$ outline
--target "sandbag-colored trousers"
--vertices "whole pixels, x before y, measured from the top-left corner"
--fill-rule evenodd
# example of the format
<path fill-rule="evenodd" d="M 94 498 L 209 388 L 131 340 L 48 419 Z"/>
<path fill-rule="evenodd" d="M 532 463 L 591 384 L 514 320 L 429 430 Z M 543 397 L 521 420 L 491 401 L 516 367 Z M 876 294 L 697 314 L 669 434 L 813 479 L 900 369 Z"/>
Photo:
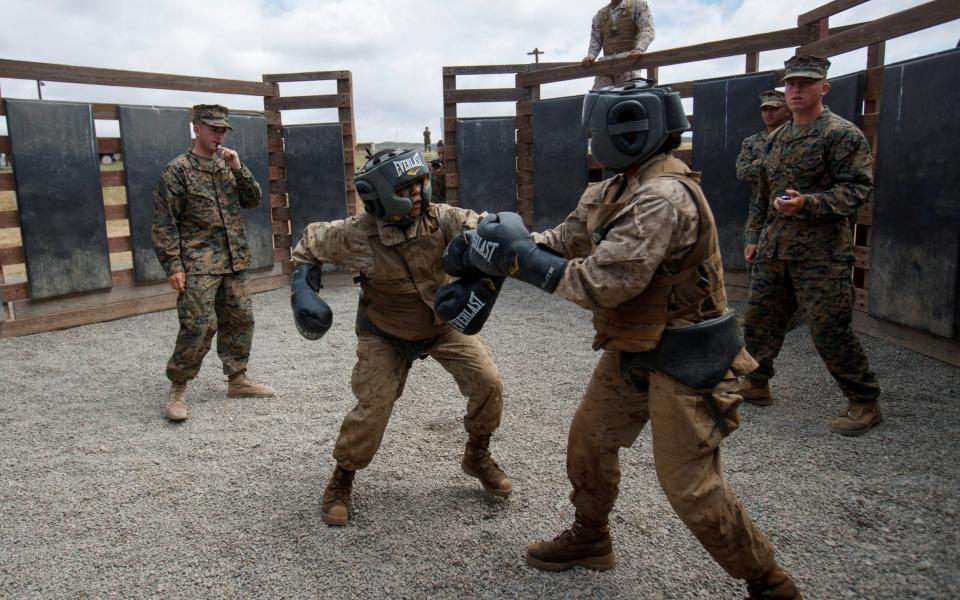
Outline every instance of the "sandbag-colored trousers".
<path fill-rule="evenodd" d="M 185 278 L 186 290 L 178 295 L 177 308 L 180 326 L 173 354 L 167 364 L 166 375 L 173 382 L 186 382 L 196 377 L 205 356 L 211 348 L 213 335 L 217 334 L 217 352 L 222 362 L 224 375 L 232 376 L 246 371 L 252 344 L 254 325 L 251 297 L 247 287 L 248 275 L 245 271 L 222 275 L 204 275 L 188 274 Z"/>
<path fill-rule="evenodd" d="M 364 334 L 359 336 L 356 352 L 357 358 L 352 374 L 352 388 L 358 404 L 344 417 L 334 449 L 334 457 L 340 467 L 350 470 L 362 469 L 369 465 L 379 448 L 396 400 L 402 395 L 411 363 L 388 339 L 376 335 Z M 478 336 L 466 336 L 449 326 L 445 332 L 432 341 L 425 351 L 452 375 L 460 391 L 467 399 L 466 413 L 463 418 L 464 427 L 469 434 L 489 434 L 494 432 L 500 424 L 503 402 L 503 389 L 500 375 L 487 348 Z"/>
<path fill-rule="evenodd" d="M 659 372 L 649 372 L 649 390 L 641 393 L 623 379 L 618 368 L 618 351 L 603 351 L 571 424 L 567 452 L 567 472 L 573 487 L 571 499 L 579 515 L 605 523 L 619 493 L 620 469 L 618 455 L 620 448 L 631 447 L 648 420 L 652 428 L 652 445 L 656 472 L 662 488 L 675 512 L 715 560 L 734 578 L 759 579 L 775 565 L 773 548 L 765 536 L 754 524 L 723 477 L 719 448 L 722 436 L 698 392 Z M 737 379 L 732 371 L 712 390 L 730 432 L 739 425 L 739 417 L 736 408 L 742 400 Z"/>

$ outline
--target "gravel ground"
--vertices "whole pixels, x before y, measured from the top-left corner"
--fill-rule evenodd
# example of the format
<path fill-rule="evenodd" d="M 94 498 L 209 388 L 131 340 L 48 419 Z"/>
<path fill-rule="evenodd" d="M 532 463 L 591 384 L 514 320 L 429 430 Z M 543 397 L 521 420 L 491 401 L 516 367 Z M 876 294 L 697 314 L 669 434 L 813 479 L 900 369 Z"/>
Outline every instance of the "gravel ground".
<path fill-rule="evenodd" d="M 737 598 L 745 589 L 716 566 L 672 512 L 657 484 L 651 457 L 649 429 L 622 455 L 623 483 L 611 523 L 619 566 L 610 572 L 541 573 L 523 564 L 526 543 L 555 535 L 573 519 L 564 467 L 567 426 L 594 364 L 589 315 L 576 306 L 510 281 L 485 331 L 503 375 L 506 393 L 504 421 L 494 440 L 495 455 L 514 480 L 514 494 L 506 501 L 489 497 L 460 470 L 464 402 L 450 377 L 433 361 L 416 362 L 376 460 L 355 480 L 355 518 L 344 528 L 328 527 L 319 516 L 319 500 L 333 466 L 332 447 L 342 417 L 354 404 L 348 381 L 354 357 L 353 320 L 357 291 L 343 274 L 334 274 L 323 294 L 335 311 L 335 327 L 318 343 L 301 339 L 292 325 L 285 289 L 255 296 L 257 324 L 250 374 L 274 384 L 278 399 L 227 399 L 219 361 L 212 352 L 189 391 L 190 419 L 178 426 L 160 417 L 167 387 L 163 369 L 176 335 L 176 315 L 170 311 L 0 342 L 0 597 L 513 598 Z M 960 460 L 960 370 L 868 337 L 862 339 L 883 387 L 886 423 L 866 437 L 851 440 L 828 432 L 827 425 L 843 399 L 814 350 L 805 328 L 789 334 L 772 388 L 779 401 L 770 408 L 742 407 L 742 427 L 723 443 L 728 480 L 810 598 L 960 598 Z"/>

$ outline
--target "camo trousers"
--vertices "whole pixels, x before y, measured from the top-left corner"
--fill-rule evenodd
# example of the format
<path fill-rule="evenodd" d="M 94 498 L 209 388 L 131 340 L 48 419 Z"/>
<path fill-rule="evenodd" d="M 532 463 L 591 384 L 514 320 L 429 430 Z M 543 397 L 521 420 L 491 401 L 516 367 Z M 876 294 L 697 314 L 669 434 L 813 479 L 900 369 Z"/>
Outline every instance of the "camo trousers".
<path fill-rule="evenodd" d="M 365 334 L 358 336 L 357 358 L 350 381 L 358 403 L 344 418 L 334 450 L 334 456 L 339 466 L 351 470 L 364 469 L 372 460 L 380 445 L 395 402 L 402 395 L 411 364 L 410 360 L 389 340 L 378 335 Z M 466 413 L 462 419 L 467 433 L 482 434 L 493 433 L 499 426 L 502 412 L 503 390 L 500 375 L 485 344 L 479 336 L 466 336 L 448 326 L 441 335 L 430 342 L 424 351 L 453 376 L 462 394 L 467 397 Z"/>
<path fill-rule="evenodd" d="M 572 485 L 571 500 L 578 514 L 605 523 L 618 495 L 620 477 L 619 450 L 632 445 L 647 422 L 651 422 L 653 458 L 660 484 L 675 512 L 719 565 L 735 578 L 751 579 L 760 577 L 774 566 L 774 551 L 766 537 L 754 524 L 723 476 L 719 447 L 723 437 L 698 392 L 659 372 L 648 373 L 649 390 L 639 392 L 620 375 L 617 351 L 603 351 L 571 424 L 567 452 L 567 472 Z M 737 377 L 756 366 L 748 354 L 742 351 L 725 378 L 713 388 L 713 395 L 731 433 L 739 424 L 738 406 L 742 400 Z"/>
<path fill-rule="evenodd" d="M 759 381 L 769 380 L 775 373 L 773 364 L 781 349 L 789 321 L 799 309 L 807 323 L 816 349 L 845 396 L 851 402 L 873 401 L 879 397 L 880 388 L 875 375 L 870 369 L 867 357 L 852 327 L 853 288 L 850 264 L 841 262 L 767 260 L 755 262 L 744 325 L 746 348 L 761 365 L 749 376 Z"/>
<path fill-rule="evenodd" d="M 189 381 L 197 375 L 206 354 L 210 350 L 213 336 L 217 333 L 217 352 L 223 364 L 223 372 L 230 376 L 246 371 L 254 330 L 254 321 L 251 298 L 247 286 L 248 276 L 246 271 L 223 275 L 185 275 L 186 290 L 179 295 L 177 305 L 180 327 L 174 352 L 167 364 L 166 374 L 171 381 L 180 382 Z"/>

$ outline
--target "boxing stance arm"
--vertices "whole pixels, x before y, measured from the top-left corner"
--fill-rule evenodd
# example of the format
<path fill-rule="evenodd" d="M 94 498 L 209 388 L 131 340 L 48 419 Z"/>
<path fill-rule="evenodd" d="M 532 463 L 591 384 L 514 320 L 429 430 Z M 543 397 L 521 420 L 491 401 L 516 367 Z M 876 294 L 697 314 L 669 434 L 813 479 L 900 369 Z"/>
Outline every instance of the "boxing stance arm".
<path fill-rule="evenodd" d="M 295 265 L 291 279 L 291 304 L 293 311 L 294 321 L 300 334 L 307 339 L 316 340 L 322 337 L 329 329 L 332 323 L 333 314 L 328 304 L 317 294 L 322 285 L 322 270 L 317 265 L 305 263 Z"/>
<path fill-rule="evenodd" d="M 467 335 L 474 335 L 480 331 L 490 314 L 504 282 L 505 278 L 479 274 L 475 275 L 467 275 L 437 290 L 434 297 L 434 307 L 439 318 L 447 322 L 457 330 Z"/>
<path fill-rule="evenodd" d="M 509 276 L 533 285 L 550 293 L 555 290 L 567 265 L 566 259 L 547 248 L 539 246 L 534 242 L 518 214 L 509 212 L 502 212 L 487 215 L 479 224 L 476 230 L 466 234 L 470 242 L 469 261 L 472 266 L 488 274 L 496 276 Z"/>

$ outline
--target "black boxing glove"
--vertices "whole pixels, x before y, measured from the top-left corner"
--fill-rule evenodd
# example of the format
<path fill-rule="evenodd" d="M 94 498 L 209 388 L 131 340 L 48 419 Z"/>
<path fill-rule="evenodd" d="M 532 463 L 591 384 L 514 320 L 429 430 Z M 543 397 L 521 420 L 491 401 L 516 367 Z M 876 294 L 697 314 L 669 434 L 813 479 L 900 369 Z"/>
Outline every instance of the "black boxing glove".
<path fill-rule="evenodd" d="M 481 274 L 462 278 L 438 289 L 434 297 L 434 307 L 437 315 L 456 329 L 467 335 L 474 335 L 480 331 L 490 314 L 502 287 L 505 277 L 485 276 Z"/>
<path fill-rule="evenodd" d="M 444 271 L 450 275 L 456 277 L 462 277 L 470 275 L 481 275 L 482 273 L 469 263 L 470 237 L 473 231 L 464 231 L 454 237 L 444 250 L 442 257 L 442 263 Z"/>
<path fill-rule="evenodd" d="M 322 270 L 316 265 L 305 263 L 295 265 L 291 279 L 291 304 L 293 311 L 294 321 L 299 332 L 304 338 L 311 340 L 320 339 L 331 327 L 333 315 L 331 309 L 327 303 L 319 297 L 318 292 L 322 285 Z"/>
<path fill-rule="evenodd" d="M 488 214 L 478 225 L 477 229 L 469 234 L 470 246 L 469 261 L 472 266 L 488 274 L 496 276 L 509 276 L 531 284 L 550 293 L 555 290 L 566 267 L 567 260 L 550 249 L 538 246 L 533 240 L 518 214 L 510 212 L 502 212 L 494 214 Z"/>

